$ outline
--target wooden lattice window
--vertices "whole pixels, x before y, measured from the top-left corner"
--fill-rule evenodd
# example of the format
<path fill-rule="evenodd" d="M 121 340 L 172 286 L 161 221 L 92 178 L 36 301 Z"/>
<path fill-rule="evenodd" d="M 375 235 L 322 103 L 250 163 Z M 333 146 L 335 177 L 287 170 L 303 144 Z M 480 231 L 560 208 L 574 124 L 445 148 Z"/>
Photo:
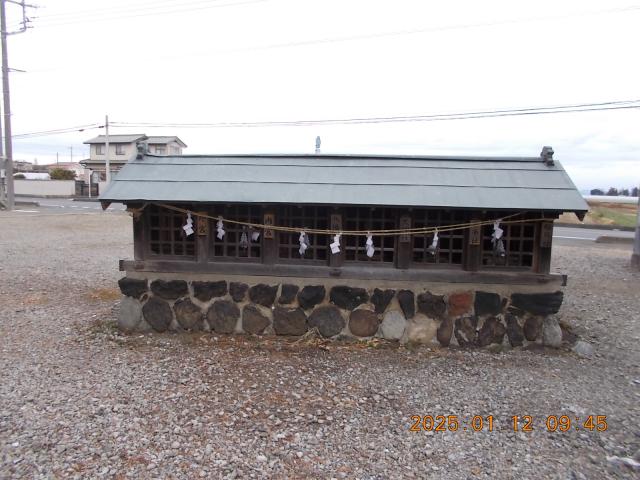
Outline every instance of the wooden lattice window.
<path fill-rule="evenodd" d="M 182 227 L 183 227 L 186 221 L 186 215 L 154 205 L 150 205 L 146 210 L 148 216 L 149 226 L 149 247 L 151 255 L 190 257 L 194 259 L 196 252 L 195 234 L 187 237 Z"/>
<path fill-rule="evenodd" d="M 452 231 L 438 231 L 439 242 L 435 250 L 431 248 L 434 237 L 434 233 L 413 236 L 413 262 L 417 264 L 433 264 L 462 265 L 464 230 L 456 230 Z M 453 210 L 441 210 L 419 209 L 412 212 L 413 222 L 413 228 L 444 227 L 448 225 L 461 224 L 468 221 L 468 216 L 465 211 Z"/>
<path fill-rule="evenodd" d="M 388 230 L 396 228 L 397 220 L 397 209 L 376 207 L 352 207 L 344 209 L 343 220 L 343 229 L 364 231 L 371 230 Z M 366 254 L 366 236 L 347 236 L 343 238 L 346 262 L 370 262 L 393 263 L 396 241 L 396 236 L 377 236 L 373 235 L 375 251 L 373 257 L 369 258 Z"/>
<path fill-rule="evenodd" d="M 500 228 L 504 230 L 503 237 L 504 255 L 496 254 L 492 241 L 493 225 L 487 225 L 483 227 L 482 249 L 482 266 L 520 267 L 532 268 L 533 264 L 535 231 L 536 227 L 535 223 L 520 223 L 518 224 L 501 224 Z"/>
<path fill-rule="evenodd" d="M 278 232 L 278 255 L 281 260 L 297 260 L 310 262 L 323 263 L 327 262 L 330 239 L 329 235 L 307 234 L 310 245 L 302 258 L 300 255 L 299 232 Z M 302 230 L 309 229 L 329 229 L 329 208 L 320 206 L 284 206 L 278 210 L 276 217 L 276 223 L 281 226 L 291 227 Z"/>
<path fill-rule="evenodd" d="M 231 205 L 229 206 L 218 206 L 210 211 L 210 216 L 215 218 L 222 216 L 225 233 L 222 239 L 217 239 L 216 220 L 210 218 L 209 231 L 210 242 L 209 257 L 221 260 L 226 258 L 238 260 L 261 261 L 263 232 L 256 229 L 260 234 L 259 238 L 255 241 L 252 240 L 253 228 L 232 223 L 224 222 L 225 217 L 231 220 L 258 224 L 262 224 L 262 207 L 246 205 Z"/>

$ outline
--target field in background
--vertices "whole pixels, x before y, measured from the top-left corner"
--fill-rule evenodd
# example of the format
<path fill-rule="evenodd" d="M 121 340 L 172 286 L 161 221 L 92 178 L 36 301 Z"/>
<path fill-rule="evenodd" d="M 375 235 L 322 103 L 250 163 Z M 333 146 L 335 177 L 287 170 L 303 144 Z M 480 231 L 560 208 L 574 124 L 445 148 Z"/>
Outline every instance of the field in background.
<path fill-rule="evenodd" d="M 595 225 L 613 225 L 627 227 L 635 227 L 637 222 L 637 204 L 621 203 L 614 203 L 605 201 L 589 199 L 588 202 L 590 209 L 585 217 L 583 222 L 579 221 L 575 214 L 571 213 L 566 213 L 560 216 L 558 222 L 577 224 L 581 223 Z"/>

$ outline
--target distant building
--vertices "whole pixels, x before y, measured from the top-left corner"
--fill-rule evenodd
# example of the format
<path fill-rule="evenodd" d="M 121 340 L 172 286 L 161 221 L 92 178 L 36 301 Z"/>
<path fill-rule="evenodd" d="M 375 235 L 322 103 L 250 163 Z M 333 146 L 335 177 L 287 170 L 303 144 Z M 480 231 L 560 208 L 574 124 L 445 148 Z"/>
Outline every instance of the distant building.
<path fill-rule="evenodd" d="M 32 180 L 50 180 L 50 176 L 48 173 L 38 172 L 17 172 L 13 175 L 19 179 Z"/>
<path fill-rule="evenodd" d="M 34 170 L 34 166 L 31 162 L 23 161 L 18 161 L 14 160 L 13 162 L 13 166 L 14 172 L 29 172 Z"/>
<path fill-rule="evenodd" d="M 182 155 L 182 149 L 188 146 L 176 136 L 148 136 L 144 134 L 123 134 L 121 135 L 109 135 L 109 156 L 111 172 L 116 173 L 130 160 L 136 157 L 137 150 L 136 145 L 144 142 L 147 146 L 150 154 L 165 156 Z M 84 167 L 98 173 L 101 181 L 106 180 L 106 135 L 101 135 L 84 142 L 90 146 L 90 154 L 88 159 L 83 160 L 79 163 Z"/>
<path fill-rule="evenodd" d="M 48 164 L 40 166 L 43 170 L 50 173 L 52 170 L 57 169 L 69 170 L 76 173 L 76 178 L 80 179 L 84 176 L 85 172 L 85 167 L 81 163 L 77 162 L 57 162 L 59 163 Z"/>

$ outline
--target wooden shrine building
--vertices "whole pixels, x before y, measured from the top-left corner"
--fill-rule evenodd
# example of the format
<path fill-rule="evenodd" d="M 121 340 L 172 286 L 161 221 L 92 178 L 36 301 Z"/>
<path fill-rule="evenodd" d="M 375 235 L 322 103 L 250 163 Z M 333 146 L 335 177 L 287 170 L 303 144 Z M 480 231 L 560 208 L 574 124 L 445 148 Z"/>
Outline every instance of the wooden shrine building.
<path fill-rule="evenodd" d="M 142 145 L 136 158 L 125 165 L 100 199 L 105 208 L 112 202 L 124 203 L 133 216 L 134 258 L 121 261 L 120 268 L 127 274 L 119 283 L 126 297 L 120 312 L 123 329 L 188 330 L 199 329 L 230 332 L 300 334 L 314 326 L 325 336 L 345 335 L 372 336 L 411 340 L 415 330 L 432 330 L 442 344 L 440 329 L 449 329 L 458 338 L 458 324 L 471 323 L 469 344 L 475 344 L 488 314 L 503 326 L 510 311 L 516 313 L 519 328 L 532 316 L 541 321 L 559 308 L 565 276 L 550 274 L 553 221 L 564 211 L 584 216 L 587 205 L 548 146 L 537 157 L 467 157 L 351 155 L 207 155 L 156 156 L 146 153 Z M 393 323 L 397 328 L 387 336 L 384 329 Z"/>

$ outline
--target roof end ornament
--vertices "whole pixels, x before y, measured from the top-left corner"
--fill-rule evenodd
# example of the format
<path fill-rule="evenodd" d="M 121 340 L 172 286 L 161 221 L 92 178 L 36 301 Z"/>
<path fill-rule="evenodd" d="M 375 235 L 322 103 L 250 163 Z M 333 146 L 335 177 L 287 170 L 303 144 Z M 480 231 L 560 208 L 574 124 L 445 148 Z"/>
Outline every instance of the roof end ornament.
<path fill-rule="evenodd" d="M 546 166 L 554 166 L 554 162 L 553 158 L 554 152 L 553 148 L 550 146 L 544 146 L 542 149 L 540 156 Z"/>
<path fill-rule="evenodd" d="M 142 160 L 144 156 L 148 153 L 148 145 L 144 142 L 137 142 L 136 145 L 137 154 L 136 155 L 136 160 Z"/>

